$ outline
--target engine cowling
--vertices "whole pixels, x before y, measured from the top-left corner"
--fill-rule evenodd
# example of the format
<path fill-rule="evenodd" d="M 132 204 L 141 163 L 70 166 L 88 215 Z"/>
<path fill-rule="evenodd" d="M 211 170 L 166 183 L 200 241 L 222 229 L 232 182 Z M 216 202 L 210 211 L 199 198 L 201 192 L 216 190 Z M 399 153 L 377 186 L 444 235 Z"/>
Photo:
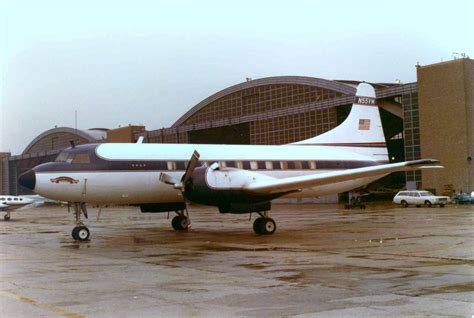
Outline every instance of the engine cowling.
<path fill-rule="evenodd" d="M 219 207 L 220 213 L 244 213 L 264 211 L 270 209 L 270 200 L 271 200 L 283 194 L 263 195 L 257 195 L 245 191 L 245 186 L 254 182 L 261 181 L 274 178 L 255 172 L 234 168 L 219 168 L 218 164 L 214 164 L 209 167 L 199 167 L 195 168 L 190 179 L 185 185 L 184 193 L 187 199 L 196 203 L 215 206 Z"/>

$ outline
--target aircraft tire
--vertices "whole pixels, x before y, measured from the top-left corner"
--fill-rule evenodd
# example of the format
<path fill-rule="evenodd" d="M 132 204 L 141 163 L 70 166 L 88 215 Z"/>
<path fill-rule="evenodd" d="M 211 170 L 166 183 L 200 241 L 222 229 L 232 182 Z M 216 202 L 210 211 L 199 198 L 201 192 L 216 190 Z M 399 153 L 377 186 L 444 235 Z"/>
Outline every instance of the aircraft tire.
<path fill-rule="evenodd" d="M 175 216 L 172 220 L 172 226 L 174 230 L 179 231 L 183 231 L 188 230 L 189 226 L 189 219 L 186 217 L 178 215 L 179 216 Z"/>
<path fill-rule="evenodd" d="M 253 224 L 253 229 L 256 234 L 264 234 L 261 231 L 261 224 L 264 219 L 261 217 L 260 217 L 256 219 L 255 220 Z"/>
<path fill-rule="evenodd" d="M 74 240 L 79 241 L 85 241 L 89 239 L 90 233 L 89 229 L 87 227 L 83 226 L 76 226 L 73 230 L 72 232 L 72 236 Z"/>
<path fill-rule="evenodd" d="M 260 218 L 262 219 L 259 223 L 258 225 L 259 229 L 259 233 L 257 234 L 269 235 L 274 233 L 276 229 L 276 224 L 274 220 L 270 218 Z"/>
<path fill-rule="evenodd" d="M 4 217 L 4 221 L 10 221 L 11 217 L 9 215 L 5 215 Z"/>

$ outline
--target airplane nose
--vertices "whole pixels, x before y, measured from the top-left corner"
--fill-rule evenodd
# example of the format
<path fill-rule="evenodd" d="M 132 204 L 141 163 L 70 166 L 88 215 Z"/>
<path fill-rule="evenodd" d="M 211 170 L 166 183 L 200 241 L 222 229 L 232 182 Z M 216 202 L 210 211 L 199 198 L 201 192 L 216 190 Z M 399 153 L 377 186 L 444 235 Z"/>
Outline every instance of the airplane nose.
<path fill-rule="evenodd" d="M 18 180 L 20 185 L 24 187 L 29 189 L 34 190 L 36 184 L 36 180 L 35 171 L 31 169 L 21 175 L 20 176 Z"/>

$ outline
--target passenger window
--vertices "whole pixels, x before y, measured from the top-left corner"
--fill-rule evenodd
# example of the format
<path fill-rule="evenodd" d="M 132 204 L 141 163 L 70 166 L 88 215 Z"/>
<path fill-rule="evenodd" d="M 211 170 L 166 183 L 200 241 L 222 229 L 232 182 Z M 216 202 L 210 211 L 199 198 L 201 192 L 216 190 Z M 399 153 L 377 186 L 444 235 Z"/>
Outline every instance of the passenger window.
<path fill-rule="evenodd" d="M 236 166 L 236 165 L 235 161 L 227 161 L 225 162 L 226 166 L 226 167 L 230 167 L 235 168 Z"/>
<path fill-rule="evenodd" d="M 270 161 L 266 161 L 265 164 L 265 168 L 268 170 L 273 170 L 273 163 Z"/>
<path fill-rule="evenodd" d="M 17 201 L 18 201 L 18 198 L 15 198 L 12 200 Z"/>
<path fill-rule="evenodd" d="M 86 164 L 90 163 L 90 159 L 88 154 L 76 154 L 73 158 L 72 163 L 77 164 Z"/>
<path fill-rule="evenodd" d="M 13 199 L 9 197 L 9 198 L 6 199 L 9 201 L 11 201 Z"/>

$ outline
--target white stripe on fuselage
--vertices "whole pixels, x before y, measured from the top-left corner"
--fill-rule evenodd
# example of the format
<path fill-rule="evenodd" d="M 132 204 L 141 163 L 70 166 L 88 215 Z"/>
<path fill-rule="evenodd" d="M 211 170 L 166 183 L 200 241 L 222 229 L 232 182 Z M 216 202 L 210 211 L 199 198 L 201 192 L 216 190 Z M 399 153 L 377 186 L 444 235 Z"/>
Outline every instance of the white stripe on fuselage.
<path fill-rule="evenodd" d="M 219 160 L 251 160 L 266 161 L 285 160 L 320 160 L 343 161 L 351 160 L 356 161 L 368 161 L 379 160 L 382 158 L 375 158 L 358 154 L 350 151 L 343 147 L 309 146 L 288 145 L 280 146 L 248 145 L 234 145 L 180 144 L 102 144 L 97 147 L 96 152 L 99 157 L 108 160 L 189 160 L 194 150 L 197 150 L 200 154 L 200 160 L 204 161 Z"/>

